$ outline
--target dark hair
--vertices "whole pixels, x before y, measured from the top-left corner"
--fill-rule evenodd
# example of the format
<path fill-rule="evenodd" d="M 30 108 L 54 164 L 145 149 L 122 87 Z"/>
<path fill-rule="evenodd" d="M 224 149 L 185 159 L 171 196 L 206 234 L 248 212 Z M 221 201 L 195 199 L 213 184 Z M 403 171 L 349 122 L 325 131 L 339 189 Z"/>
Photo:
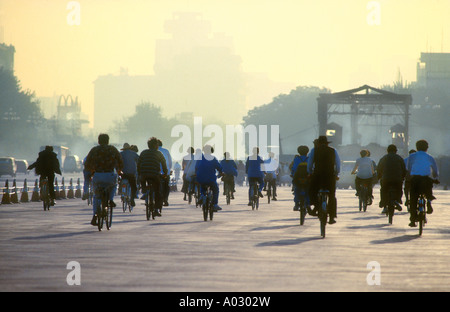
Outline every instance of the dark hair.
<path fill-rule="evenodd" d="M 416 147 L 418 151 L 427 151 L 429 146 L 428 147 L 428 142 L 425 140 L 420 140 L 416 142 Z"/>
<path fill-rule="evenodd" d="M 368 155 L 368 151 L 366 150 L 361 150 L 360 152 L 360 156 L 363 157 L 367 156 Z"/>
<path fill-rule="evenodd" d="M 157 149 L 158 147 L 158 139 L 156 137 L 152 137 L 148 139 L 147 144 L 150 149 Z"/>
<path fill-rule="evenodd" d="M 100 135 L 99 133 L 98 139 L 98 143 L 101 145 L 105 144 L 109 144 L 109 135 L 105 133 L 101 133 Z"/>
<path fill-rule="evenodd" d="M 395 153 L 397 152 L 397 148 L 396 145 L 392 144 L 387 147 L 387 152 L 389 153 L 393 152 Z"/>
<path fill-rule="evenodd" d="M 164 146 L 163 145 L 162 141 L 159 139 L 157 139 L 158 145 L 160 147 Z"/>
<path fill-rule="evenodd" d="M 300 155 L 305 156 L 308 154 L 309 150 L 309 148 L 307 146 L 303 145 L 299 146 L 298 145 L 297 151 Z"/>

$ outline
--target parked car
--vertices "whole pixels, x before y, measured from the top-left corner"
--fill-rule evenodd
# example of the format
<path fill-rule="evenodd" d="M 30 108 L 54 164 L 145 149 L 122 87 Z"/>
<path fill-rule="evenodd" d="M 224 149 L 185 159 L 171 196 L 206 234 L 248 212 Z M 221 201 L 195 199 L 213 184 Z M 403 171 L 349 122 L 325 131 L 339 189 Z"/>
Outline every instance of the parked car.
<path fill-rule="evenodd" d="M 72 155 L 70 156 L 66 156 L 65 161 L 64 159 L 63 171 L 66 172 L 81 172 L 82 170 L 81 162 L 78 156 L 76 155 Z"/>
<path fill-rule="evenodd" d="M 340 170 L 339 179 L 337 182 L 337 187 L 340 188 L 347 188 L 352 187 L 353 190 L 355 187 L 355 179 L 356 175 L 352 175 L 351 173 L 355 165 L 356 161 L 342 161 Z"/>
<path fill-rule="evenodd" d="M 1 158 L 0 159 L 0 176 L 5 175 L 9 175 L 13 177 L 17 176 L 16 175 L 16 171 L 17 167 L 16 166 L 15 159 L 12 157 L 3 157 Z"/>
<path fill-rule="evenodd" d="M 16 173 L 20 173 L 27 174 L 28 162 L 26 160 L 16 159 L 15 158 L 16 168 Z"/>

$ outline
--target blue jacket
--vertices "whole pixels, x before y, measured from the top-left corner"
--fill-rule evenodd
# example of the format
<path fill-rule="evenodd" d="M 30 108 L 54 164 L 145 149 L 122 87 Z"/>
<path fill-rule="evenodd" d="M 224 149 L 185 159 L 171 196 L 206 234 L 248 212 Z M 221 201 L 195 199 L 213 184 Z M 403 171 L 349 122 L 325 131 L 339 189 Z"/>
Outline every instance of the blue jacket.
<path fill-rule="evenodd" d="M 123 160 L 123 170 L 122 168 L 123 173 L 128 174 L 137 175 L 137 162 L 139 158 L 139 155 L 135 152 L 131 150 L 127 149 L 120 152 Z"/>
<path fill-rule="evenodd" d="M 220 161 L 220 163 L 223 169 L 223 173 L 229 175 L 237 176 L 238 172 L 237 171 L 237 166 L 234 160 L 228 160 L 224 159 Z"/>
<path fill-rule="evenodd" d="M 216 169 L 220 173 L 224 172 L 222 167 L 216 158 L 211 155 L 212 159 L 210 160 L 206 159 L 204 155 L 202 155 L 202 159 L 197 161 L 196 164 L 196 179 L 198 183 L 203 184 L 209 183 L 216 182 L 217 178 L 216 173 Z"/>
<path fill-rule="evenodd" d="M 257 155 L 257 159 L 250 159 L 253 157 L 251 156 L 247 158 L 246 163 L 246 172 L 249 178 L 255 177 L 256 178 L 263 178 L 264 174 L 261 168 L 263 163 L 263 161 L 261 157 Z"/>

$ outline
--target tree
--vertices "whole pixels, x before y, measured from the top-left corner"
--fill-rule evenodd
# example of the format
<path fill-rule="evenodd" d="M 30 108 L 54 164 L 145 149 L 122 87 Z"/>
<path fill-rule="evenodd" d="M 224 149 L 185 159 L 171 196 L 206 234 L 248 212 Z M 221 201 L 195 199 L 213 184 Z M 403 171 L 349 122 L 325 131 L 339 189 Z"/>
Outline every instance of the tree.
<path fill-rule="evenodd" d="M 300 145 L 307 145 L 311 147 L 313 141 L 317 136 L 317 98 L 320 93 L 329 93 L 329 89 L 310 86 L 299 86 L 288 94 L 281 94 L 273 98 L 272 102 L 255 108 L 249 111 L 247 115 L 243 118 L 244 122 L 244 127 L 248 125 L 279 125 L 281 144 L 282 154 L 296 154 L 297 147 Z"/>
<path fill-rule="evenodd" d="M 32 148 L 38 149 L 40 143 L 39 136 L 39 131 L 40 127 L 44 121 L 42 114 L 39 107 L 39 102 L 36 98 L 34 93 L 29 90 L 23 91 L 16 76 L 10 71 L 0 68 L 0 144 L 5 147 L 3 150 L 7 150 L 10 155 L 29 155 L 29 150 Z"/>

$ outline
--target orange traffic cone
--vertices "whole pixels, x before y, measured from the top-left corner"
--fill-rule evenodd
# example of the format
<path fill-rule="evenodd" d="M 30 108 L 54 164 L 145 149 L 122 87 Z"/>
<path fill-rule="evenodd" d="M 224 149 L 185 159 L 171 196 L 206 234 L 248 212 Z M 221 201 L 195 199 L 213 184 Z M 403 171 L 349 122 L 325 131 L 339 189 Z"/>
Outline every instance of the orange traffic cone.
<path fill-rule="evenodd" d="M 27 179 L 25 179 L 24 182 L 21 195 L 20 202 L 27 202 L 29 201 L 28 192 Z"/>
<path fill-rule="evenodd" d="M 66 199 L 67 197 L 66 198 L 66 193 L 65 186 L 64 177 L 62 177 L 61 187 L 60 192 L 60 198 L 62 199 Z"/>
<path fill-rule="evenodd" d="M 69 182 L 69 188 L 67 194 L 67 198 L 71 199 L 75 198 L 74 197 L 73 182 L 72 177 Z"/>
<path fill-rule="evenodd" d="M 17 193 L 16 179 L 14 179 L 13 182 L 13 190 L 11 194 L 11 202 L 14 203 L 19 203 Z"/>
<path fill-rule="evenodd" d="M 3 195 L 1 204 L 11 204 L 11 200 L 9 192 L 9 183 L 7 179 L 5 182 L 5 188 L 4 193 Z"/>
<path fill-rule="evenodd" d="M 35 202 L 39 202 L 40 200 L 40 193 L 38 179 L 35 180 L 35 185 L 32 193 L 31 200 L 31 201 Z"/>
<path fill-rule="evenodd" d="M 82 197 L 81 192 L 80 178 L 77 179 L 77 184 L 76 188 L 75 195 L 76 198 L 80 198 Z"/>

